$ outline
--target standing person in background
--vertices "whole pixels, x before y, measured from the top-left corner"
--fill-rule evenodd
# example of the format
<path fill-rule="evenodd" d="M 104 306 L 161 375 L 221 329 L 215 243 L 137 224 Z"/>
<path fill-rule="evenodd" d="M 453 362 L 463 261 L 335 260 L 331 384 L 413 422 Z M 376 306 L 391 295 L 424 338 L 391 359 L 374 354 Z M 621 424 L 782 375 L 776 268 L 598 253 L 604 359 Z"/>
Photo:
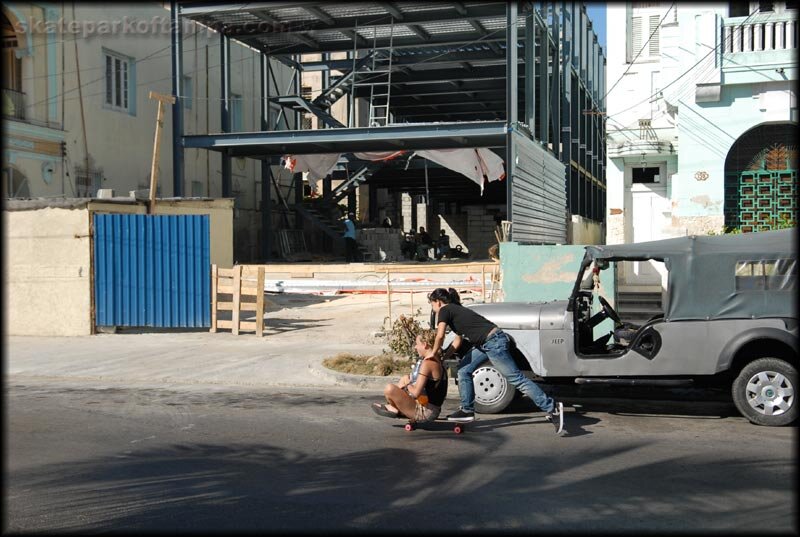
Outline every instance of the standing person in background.
<path fill-rule="evenodd" d="M 436 315 L 436 335 L 433 347 L 427 356 L 434 357 L 440 352 L 447 327 L 473 345 L 472 349 L 458 363 L 458 384 L 461 401 L 460 409 L 446 417 L 452 421 L 468 421 L 474 418 L 475 393 L 472 376 L 475 370 L 488 358 L 496 369 L 514 386 L 527 396 L 543 411 L 547 413 L 547 419 L 553 423 L 558 434 L 563 430 L 563 404 L 550 397 L 535 383 L 520 371 L 508 349 L 509 337 L 493 323 L 476 312 L 461 305 L 457 292 L 453 289 L 437 288 L 427 297 Z"/>
<path fill-rule="evenodd" d="M 345 231 L 343 235 L 345 240 L 346 252 L 346 262 L 350 263 L 356 261 L 357 254 L 356 231 L 354 220 L 354 213 L 348 213 L 347 217 L 344 221 Z"/>

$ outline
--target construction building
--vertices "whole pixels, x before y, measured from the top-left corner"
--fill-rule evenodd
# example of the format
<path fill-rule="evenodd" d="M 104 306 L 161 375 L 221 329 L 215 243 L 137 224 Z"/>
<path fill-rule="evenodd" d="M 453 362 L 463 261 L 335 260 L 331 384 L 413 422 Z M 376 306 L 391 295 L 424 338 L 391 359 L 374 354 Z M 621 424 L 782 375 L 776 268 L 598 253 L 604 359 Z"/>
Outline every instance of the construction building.
<path fill-rule="evenodd" d="M 505 229 L 504 238 L 523 243 L 550 244 L 602 242 L 605 210 L 605 59 L 583 4 L 515 2 L 271 2 L 236 4 L 202 1 L 172 2 L 173 88 L 179 103 L 173 110 L 173 193 L 181 197 L 186 174 L 184 152 L 194 148 L 221 155 L 222 197 L 233 197 L 232 166 L 242 159 L 260 161 L 258 261 L 287 257 L 298 249 L 334 254 L 341 251 L 342 209 L 356 213 L 364 236 L 383 244 L 361 245 L 366 260 L 390 260 L 403 233 L 423 226 L 435 237 L 443 229 L 470 258 L 487 258 L 486 249 L 497 240 L 496 230 Z M 180 100 L 186 97 L 182 25 L 185 18 L 217 31 L 220 62 L 220 132 L 186 132 Z M 247 130 L 233 120 L 238 101 L 232 93 L 230 46 L 235 41 L 259 53 L 258 86 L 259 129 Z M 294 72 L 286 87 L 277 82 L 276 64 Z M 376 232 L 388 217 L 394 231 Z"/>

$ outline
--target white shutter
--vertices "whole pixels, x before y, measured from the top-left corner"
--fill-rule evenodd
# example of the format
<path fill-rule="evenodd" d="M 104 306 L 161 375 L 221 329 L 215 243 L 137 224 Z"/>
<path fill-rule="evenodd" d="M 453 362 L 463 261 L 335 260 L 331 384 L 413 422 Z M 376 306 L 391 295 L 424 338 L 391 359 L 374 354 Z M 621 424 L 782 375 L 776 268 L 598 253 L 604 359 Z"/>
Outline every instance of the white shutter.
<path fill-rule="evenodd" d="M 642 45 L 642 16 L 633 16 L 631 23 L 631 49 L 629 55 L 632 61 L 638 55 Z"/>
<path fill-rule="evenodd" d="M 649 50 L 649 56 L 659 56 L 659 43 L 660 31 L 659 24 L 661 17 L 658 15 L 651 15 L 649 18 L 649 29 L 648 36 L 652 35 L 648 44 Z"/>

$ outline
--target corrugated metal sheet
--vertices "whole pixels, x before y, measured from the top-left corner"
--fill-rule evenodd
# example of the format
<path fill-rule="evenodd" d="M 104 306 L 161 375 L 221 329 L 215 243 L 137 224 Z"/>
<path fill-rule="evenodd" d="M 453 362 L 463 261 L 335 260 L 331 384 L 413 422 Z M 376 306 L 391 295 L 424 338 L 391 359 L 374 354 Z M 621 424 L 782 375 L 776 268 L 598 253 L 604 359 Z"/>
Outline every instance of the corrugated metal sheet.
<path fill-rule="evenodd" d="M 515 153 L 518 160 L 513 172 L 512 219 L 512 239 L 516 242 L 543 244 L 565 244 L 567 240 L 565 166 L 538 144 L 514 130 L 512 141 L 515 145 Z"/>
<path fill-rule="evenodd" d="M 95 325 L 101 326 L 196 327 L 210 327 L 210 246 L 209 217 L 205 215 L 162 215 L 94 214 L 94 231 Z"/>

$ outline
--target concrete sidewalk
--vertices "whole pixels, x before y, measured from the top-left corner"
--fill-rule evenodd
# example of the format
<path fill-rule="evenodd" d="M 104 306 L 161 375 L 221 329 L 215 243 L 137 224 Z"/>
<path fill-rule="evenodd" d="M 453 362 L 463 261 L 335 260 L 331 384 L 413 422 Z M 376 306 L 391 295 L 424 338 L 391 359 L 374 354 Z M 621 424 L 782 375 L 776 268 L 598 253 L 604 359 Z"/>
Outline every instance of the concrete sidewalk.
<path fill-rule="evenodd" d="M 385 295 L 346 295 L 322 296 L 283 294 L 270 296 L 278 308 L 267 312 L 265 336 L 259 338 L 250 332 L 235 336 L 228 332 L 211 333 L 203 329 L 119 333 L 77 337 L 9 336 L 5 337 L 6 363 L 5 370 L 8 380 L 30 378 L 160 385 L 293 386 L 298 387 L 363 389 L 380 394 L 386 383 L 400 377 L 375 377 L 343 374 L 323 367 L 322 361 L 343 352 L 376 356 L 389 347 L 386 338 L 373 336 L 382 329 L 387 304 Z M 395 316 L 402 312 L 408 315 L 412 310 L 409 295 L 392 297 Z M 455 384 L 451 378 L 451 393 L 458 393 Z M 427 320 L 427 315 L 420 314 L 418 321 Z"/>
<path fill-rule="evenodd" d="M 250 335 L 234 336 L 228 333 L 185 332 L 177 333 L 102 334 L 83 337 L 38 337 L 12 336 L 5 338 L 7 379 L 24 378 L 108 381 L 117 383 L 176 384 L 206 384 L 255 386 L 342 387 L 380 390 L 392 377 L 373 377 L 343 374 L 325 368 L 321 363 L 325 358 L 344 352 L 359 354 L 379 354 L 386 345 L 371 343 L 360 344 L 344 343 L 304 336 L 301 341 L 286 334 L 261 338 Z"/>

